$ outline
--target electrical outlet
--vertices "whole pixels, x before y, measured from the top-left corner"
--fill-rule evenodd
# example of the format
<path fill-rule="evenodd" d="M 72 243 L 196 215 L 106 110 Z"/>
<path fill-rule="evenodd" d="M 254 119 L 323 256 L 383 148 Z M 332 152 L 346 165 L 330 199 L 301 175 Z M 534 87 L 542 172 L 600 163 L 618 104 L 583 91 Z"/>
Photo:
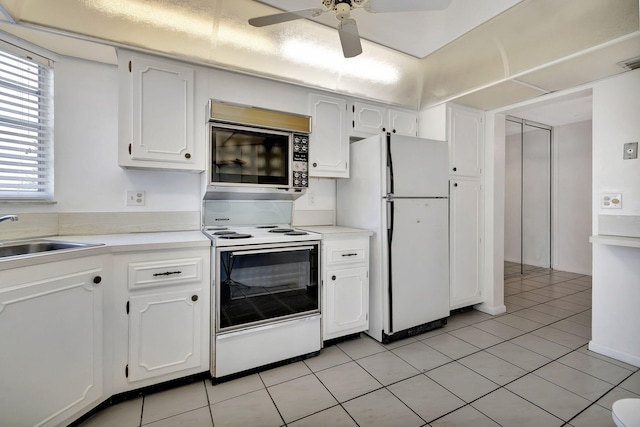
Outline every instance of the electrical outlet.
<path fill-rule="evenodd" d="M 145 206 L 145 191 L 135 190 L 127 190 L 126 195 L 126 206 Z"/>
<path fill-rule="evenodd" d="M 601 195 L 601 208 L 608 209 L 621 209 L 622 198 L 620 193 L 609 193 Z"/>
<path fill-rule="evenodd" d="M 629 143 L 625 143 L 624 146 L 624 150 L 623 159 L 637 159 L 638 157 L 638 142 L 633 142 Z"/>

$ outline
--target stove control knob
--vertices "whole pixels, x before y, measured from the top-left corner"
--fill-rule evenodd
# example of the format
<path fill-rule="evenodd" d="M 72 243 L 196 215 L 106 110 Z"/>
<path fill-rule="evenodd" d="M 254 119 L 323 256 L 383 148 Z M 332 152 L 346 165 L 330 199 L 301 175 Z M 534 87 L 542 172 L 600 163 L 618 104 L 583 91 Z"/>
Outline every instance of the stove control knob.
<path fill-rule="evenodd" d="M 306 187 L 307 186 L 307 182 L 306 180 L 302 180 L 302 186 Z"/>

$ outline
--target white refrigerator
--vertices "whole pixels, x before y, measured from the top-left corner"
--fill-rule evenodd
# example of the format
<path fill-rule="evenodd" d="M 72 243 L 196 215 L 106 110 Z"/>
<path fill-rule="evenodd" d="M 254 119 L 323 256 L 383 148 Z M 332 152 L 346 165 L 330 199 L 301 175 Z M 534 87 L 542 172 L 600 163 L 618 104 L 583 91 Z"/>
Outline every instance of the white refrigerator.
<path fill-rule="evenodd" d="M 442 326 L 449 314 L 449 246 L 448 161 L 448 145 L 446 141 L 438 141 L 388 134 L 381 134 L 350 144 L 350 178 L 337 181 L 337 225 L 367 229 L 373 231 L 370 254 L 370 280 L 369 335 L 381 342 L 388 342 Z"/>

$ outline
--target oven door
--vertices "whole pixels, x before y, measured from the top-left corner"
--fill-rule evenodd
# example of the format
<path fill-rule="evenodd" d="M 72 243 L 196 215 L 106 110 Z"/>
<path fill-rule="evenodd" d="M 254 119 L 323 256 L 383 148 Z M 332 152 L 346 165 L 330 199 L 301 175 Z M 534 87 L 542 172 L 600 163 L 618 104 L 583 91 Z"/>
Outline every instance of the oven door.
<path fill-rule="evenodd" d="M 216 289 L 217 301 L 216 332 L 223 332 L 301 316 L 319 313 L 320 290 L 319 281 L 319 241 L 293 243 L 226 247 L 216 249 Z"/>

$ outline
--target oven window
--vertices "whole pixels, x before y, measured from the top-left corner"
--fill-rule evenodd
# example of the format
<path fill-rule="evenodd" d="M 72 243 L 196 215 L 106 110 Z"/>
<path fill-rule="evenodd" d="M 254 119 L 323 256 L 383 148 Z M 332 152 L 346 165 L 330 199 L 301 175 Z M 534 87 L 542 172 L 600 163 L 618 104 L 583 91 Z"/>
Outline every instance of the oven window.
<path fill-rule="evenodd" d="M 289 175 L 289 135 L 285 133 L 255 131 L 244 129 L 223 128 L 213 126 L 211 134 L 212 141 L 211 154 L 212 158 L 211 173 L 211 181 L 223 183 L 262 184 L 287 186 Z"/>
<path fill-rule="evenodd" d="M 219 328 L 223 329 L 237 327 L 287 316 L 292 316 L 319 310 L 318 265 L 318 248 L 316 244 L 297 248 L 284 248 L 250 251 L 221 251 L 219 258 Z"/>

